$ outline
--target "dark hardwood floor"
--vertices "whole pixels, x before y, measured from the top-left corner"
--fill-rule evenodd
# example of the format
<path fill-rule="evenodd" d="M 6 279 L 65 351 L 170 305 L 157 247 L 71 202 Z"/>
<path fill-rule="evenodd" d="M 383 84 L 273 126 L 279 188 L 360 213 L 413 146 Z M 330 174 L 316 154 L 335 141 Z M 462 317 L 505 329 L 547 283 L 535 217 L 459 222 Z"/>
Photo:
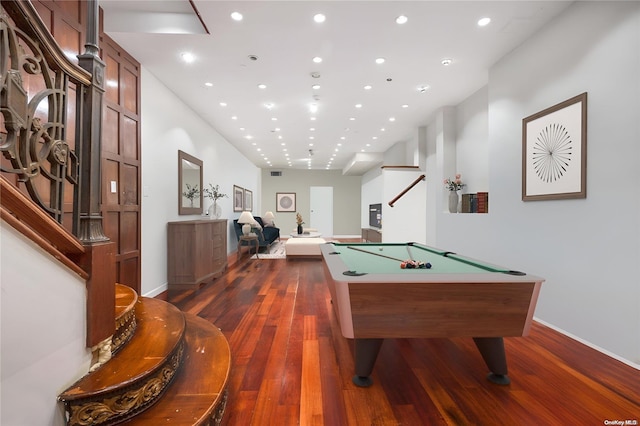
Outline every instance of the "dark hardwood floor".
<path fill-rule="evenodd" d="M 194 292 L 164 295 L 182 310 L 199 315 L 219 327 L 230 342 L 233 362 L 225 420 L 229 425 L 590 425 L 637 424 L 640 420 L 640 372 L 536 322 L 529 337 L 505 338 L 511 384 L 507 386 L 494 385 L 485 379 L 487 369 L 471 339 L 387 339 L 383 344 L 373 375 L 374 384 L 368 388 L 357 388 L 351 381 L 353 373 L 352 342 L 342 337 L 335 317 L 320 260 L 251 260 L 245 255 L 220 278 Z"/>

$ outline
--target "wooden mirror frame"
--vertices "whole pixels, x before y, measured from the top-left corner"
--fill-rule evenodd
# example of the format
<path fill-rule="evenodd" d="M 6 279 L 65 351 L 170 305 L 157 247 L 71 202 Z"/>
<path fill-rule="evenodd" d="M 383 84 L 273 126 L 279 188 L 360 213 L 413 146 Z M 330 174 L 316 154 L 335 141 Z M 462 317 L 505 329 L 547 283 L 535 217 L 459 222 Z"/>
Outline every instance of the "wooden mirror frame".
<path fill-rule="evenodd" d="M 178 153 L 178 197 L 179 215 L 185 215 L 202 214 L 203 210 L 203 194 L 202 190 L 203 180 L 203 162 L 197 158 L 179 150 Z M 187 183 L 192 184 L 198 181 L 199 196 L 194 200 L 193 207 L 188 198 L 184 197 L 183 193 L 186 189 Z M 186 176 L 184 166 L 188 166 L 193 172 L 194 176 Z M 196 171 L 195 166 L 199 167 L 199 177 L 195 177 Z"/>

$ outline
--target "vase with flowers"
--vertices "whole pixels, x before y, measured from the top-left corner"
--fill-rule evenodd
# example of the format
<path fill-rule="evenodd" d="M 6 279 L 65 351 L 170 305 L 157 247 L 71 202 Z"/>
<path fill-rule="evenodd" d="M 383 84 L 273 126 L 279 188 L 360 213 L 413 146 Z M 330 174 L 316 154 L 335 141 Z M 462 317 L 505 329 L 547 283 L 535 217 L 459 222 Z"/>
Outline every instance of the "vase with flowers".
<path fill-rule="evenodd" d="M 444 180 L 444 185 L 449 191 L 449 213 L 458 213 L 459 195 L 457 191 L 461 190 L 466 184 L 462 183 L 461 174 L 456 174 L 454 179 L 450 179 L 448 178 Z"/>
<path fill-rule="evenodd" d="M 302 225 L 305 223 L 300 213 L 296 213 L 297 232 L 297 234 L 301 235 L 303 233 L 303 229 Z"/>
<path fill-rule="evenodd" d="M 214 219 L 218 219 L 221 215 L 221 209 L 217 203 L 217 200 L 221 198 L 227 197 L 227 194 L 222 193 L 220 190 L 219 185 L 214 186 L 209 182 L 209 188 L 206 188 L 202 191 L 204 192 L 204 196 L 211 199 L 212 203 L 207 210 L 209 218 Z"/>

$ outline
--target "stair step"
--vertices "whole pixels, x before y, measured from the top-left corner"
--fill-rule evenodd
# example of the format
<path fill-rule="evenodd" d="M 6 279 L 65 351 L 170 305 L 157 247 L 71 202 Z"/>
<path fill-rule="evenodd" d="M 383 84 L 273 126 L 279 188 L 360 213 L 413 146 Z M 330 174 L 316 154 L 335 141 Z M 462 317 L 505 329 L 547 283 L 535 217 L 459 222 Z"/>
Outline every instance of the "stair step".
<path fill-rule="evenodd" d="M 137 324 L 135 313 L 135 307 L 138 300 L 138 295 L 131 287 L 119 284 L 115 284 L 115 320 L 116 318 L 115 330 L 112 341 L 112 354 L 116 353 L 128 342 L 135 332 Z"/>
<path fill-rule="evenodd" d="M 63 401 L 69 417 L 68 424 L 72 425 L 91 424 L 114 424 L 130 417 L 144 410 L 156 401 L 172 380 L 182 361 L 184 349 L 185 317 L 182 312 L 172 305 L 160 300 L 141 297 L 135 305 L 135 316 L 137 320 L 137 329 L 127 344 L 108 362 L 95 371 L 82 378 L 59 396 L 59 400 Z"/>
<path fill-rule="evenodd" d="M 219 329 L 204 319 L 185 312 L 187 326 L 185 336 L 185 346 L 183 364 L 170 386 L 156 403 L 145 411 L 123 423 L 125 425 L 181 425 L 185 426 L 219 424 L 223 416 L 227 395 L 226 389 L 231 363 L 230 347 L 227 340 Z"/>

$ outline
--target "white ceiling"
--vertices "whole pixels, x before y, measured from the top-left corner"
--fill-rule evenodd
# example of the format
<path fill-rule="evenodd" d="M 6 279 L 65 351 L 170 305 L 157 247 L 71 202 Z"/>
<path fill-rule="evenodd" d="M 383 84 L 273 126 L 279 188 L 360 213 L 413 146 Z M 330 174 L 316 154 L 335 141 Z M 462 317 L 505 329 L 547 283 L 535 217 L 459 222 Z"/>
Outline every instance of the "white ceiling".
<path fill-rule="evenodd" d="M 356 155 L 360 158 L 377 158 L 395 143 L 412 139 L 438 108 L 458 103 L 488 83 L 488 70 L 497 60 L 516 47 L 572 2 L 557 1 L 212 1 L 192 0 L 210 34 L 206 34 L 189 1 L 139 1 L 99 0 L 105 12 L 105 32 L 135 58 L 258 167 L 279 170 L 290 168 L 337 169 L 350 174 L 363 173 L 369 165 L 349 168 Z M 196 57 L 192 64 L 184 64 L 180 54 L 188 51 Z M 483 17 L 491 17 L 491 24 L 480 28 L 476 22 Z M 325 14 L 326 22 L 319 24 L 312 20 L 316 13 Z M 245 18 L 237 23 L 229 17 L 235 10 Z M 407 24 L 400 25 L 394 21 L 400 15 L 408 16 Z M 309 105 L 315 102 L 319 106 L 316 114 L 309 113 Z M 448 67 L 440 64 L 445 57 L 453 61 Z M 381 66 L 374 62 L 380 56 L 386 60 Z M 311 61 L 317 56 L 324 60 L 320 63 Z M 429 87 L 422 94 L 419 87 Z"/>

